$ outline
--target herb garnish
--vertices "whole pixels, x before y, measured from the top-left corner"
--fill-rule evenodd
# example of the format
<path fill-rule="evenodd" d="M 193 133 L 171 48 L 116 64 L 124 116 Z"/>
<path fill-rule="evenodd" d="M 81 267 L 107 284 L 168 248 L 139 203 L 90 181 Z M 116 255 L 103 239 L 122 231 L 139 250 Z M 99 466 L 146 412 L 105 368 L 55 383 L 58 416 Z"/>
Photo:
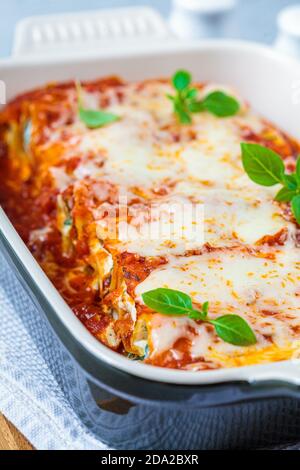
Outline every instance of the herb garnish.
<path fill-rule="evenodd" d="M 300 224 L 300 156 L 298 156 L 295 173 L 289 174 L 285 173 L 285 169 L 284 164 L 280 156 L 272 150 L 261 145 L 249 143 L 241 143 L 242 155 L 242 161 L 244 169 L 251 180 L 260 185 L 267 186 L 272 186 L 276 184 L 280 184 L 283 186 L 278 192 L 275 197 L 275 200 L 279 202 L 290 202 L 292 212 L 298 224 Z"/>
<path fill-rule="evenodd" d="M 192 79 L 191 74 L 184 70 L 179 70 L 172 76 L 172 82 L 176 91 L 176 95 L 166 95 L 173 103 L 174 112 L 177 116 L 180 122 L 184 124 L 190 124 L 192 120 L 191 114 L 206 111 L 219 117 L 228 117 L 236 114 L 240 110 L 240 105 L 236 99 L 221 91 L 215 91 L 209 94 L 202 100 L 197 100 L 198 89 L 190 86 Z"/>
<path fill-rule="evenodd" d="M 72 217 L 70 216 L 66 218 L 64 222 L 64 226 L 67 227 L 71 227 L 73 222 Z"/>
<path fill-rule="evenodd" d="M 107 112 L 103 110 L 86 109 L 83 105 L 82 94 L 81 86 L 79 82 L 76 82 L 77 93 L 78 99 L 78 111 L 80 120 L 89 128 L 92 129 L 98 128 L 116 121 L 119 120 L 119 116 L 112 113 Z"/>
<path fill-rule="evenodd" d="M 148 344 L 147 344 L 144 351 L 144 355 L 143 356 L 139 356 L 135 354 L 131 353 L 129 353 L 127 354 L 127 358 L 134 361 L 142 361 L 146 359 L 148 357 L 149 353 L 149 348 Z"/>
<path fill-rule="evenodd" d="M 190 296 L 180 291 L 164 288 L 159 288 L 142 293 L 142 299 L 147 306 L 159 313 L 166 315 L 185 315 L 189 318 L 197 321 L 201 321 L 209 323 L 213 325 L 218 336 L 226 342 L 238 346 L 247 346 L 255 344 L 257 341 L 254 333 L 246 321 L 240 316 L 233 314 L 224 315 L 215 319 L 209 319 L 208 314 L 209 302 L 203 303 L 201 311 L 195 310 L 192 305 L 192 301 Z"/>

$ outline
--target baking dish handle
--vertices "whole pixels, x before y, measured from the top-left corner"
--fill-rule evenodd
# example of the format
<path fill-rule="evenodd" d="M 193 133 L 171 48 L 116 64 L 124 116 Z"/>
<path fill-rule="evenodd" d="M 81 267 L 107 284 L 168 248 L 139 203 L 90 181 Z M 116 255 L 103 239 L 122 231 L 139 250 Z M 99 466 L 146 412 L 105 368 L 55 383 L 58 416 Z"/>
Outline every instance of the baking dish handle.
<path fill-rule="evenodd" d="M 58 57 L 65 56 L 77 57 L 91 51 L 108 53 L 116 48 L 118 51 L 132 47 L 145 49 L 149 45 L 169 41 L 174 41 L 174 37 L 170 32 L 164 19 L 156 10 L 148 7 L 127 7 L 123 8 L 107 9 L 83 12 L 28 17 L 18 22 L 15 31 L 12 53 L 13 57 Z"/>
<path fill-rule="evenodd" d="M 269 380 L 271 381 L 265 381 L 249 383 L 245 382 L 239 383 L 227 383 L 211 386 L 203 387 L 184 403 L 185 405 L 194 408 L 205 408 L 219 406 L 228 406 L 260 400 L 266 400 L 282 398 L 287 398 L 300 400 L 300 387 L 287 382 Z"/>

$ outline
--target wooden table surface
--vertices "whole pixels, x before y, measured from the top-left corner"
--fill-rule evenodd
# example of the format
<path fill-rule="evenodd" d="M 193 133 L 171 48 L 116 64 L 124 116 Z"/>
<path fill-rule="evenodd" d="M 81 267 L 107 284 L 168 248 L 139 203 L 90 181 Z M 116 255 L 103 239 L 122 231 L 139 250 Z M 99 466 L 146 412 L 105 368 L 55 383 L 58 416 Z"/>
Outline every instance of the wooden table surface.
<path fill-rule="evenodd" d="M 0 450 L 33 450 L 32 446 L 27 440 L 2 414 L 0 414 Z"/>
<path fill-rule="evenodd" d="M 33 446 L 30 443 L 13 425 L 0 413 L 0 450 L 34 450 Z M 133 406 L 132 404 L 122 399 L 116 398 L 113 398 L 105 400 L 97 401 L 98 405 L 103 409 L 109 411 L 119 414 L 126 414 L 131 406 Z"/>

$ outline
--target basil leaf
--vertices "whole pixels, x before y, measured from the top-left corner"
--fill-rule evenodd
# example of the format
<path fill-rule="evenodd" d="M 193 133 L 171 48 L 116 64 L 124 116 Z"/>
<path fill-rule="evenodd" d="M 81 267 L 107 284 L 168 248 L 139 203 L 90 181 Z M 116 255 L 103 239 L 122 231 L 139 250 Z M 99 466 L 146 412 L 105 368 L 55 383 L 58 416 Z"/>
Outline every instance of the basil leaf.
<path fill-rule="evenodd" d="M 151 290 L 142 294 L 142 298 L 144 303 L 149 307 L 159 313 L 170 315 L 187 315 L 193 310 L 192 303 L 190 296 L 182 292 L 175 290 L 164 288 L 156 288 L 158 289 Z"/>
<path fill-rule="evenodd" d="M 293 214 L 294 215 L 297 222 L 300 226 L 300 195 L 297 195 L 293 197 L 291 203 L 291 207 Z"/>
<path fill-rule="evenodd" d="M 72 217 L 69 216 L 69 217 L 65 219 L 64 224 L 65 227 L 71 227 L 73 223 L 73 221 Z"/>
<path fill-rule="evenodd" d="M 192 120 L 189 114 L 186 112 L 182 110 L 180 111 L 178 111 L 178 115 L 179 119 L 182 124 L 191 124 Z"/>
<path fill-rule="evenodd" d="M 203 303 L 202 308 L 202 313 L 205 318 L 206 318 L 208 314 L 209 302 L 207 301 Z"/>
<path fill-rule="evenodd" d="M 227 117 L 235 115 L 239 111 L 240 107 L 239 103 L 236 99 L 221 91 L 216 91 L 209 94 L 203 99 L 202 104 L 205 109 L 211 113 L 219 117 Z"/>
<path fill-rule="evenodd" d="M 189 114 L 186 110 L 184 105 L 181 101 L 177 100 L 175 100 L 174 105 L 174 109 L 178 117 L 180 122 L 183 124 L 189 124 L 193 121 L 192 120 Z"/>
<path fill-rule="evenodd" d="M 188 104 L 189 111 L 193 113 L 197 113 L 205 111 L 205 107 L 203 103 L 204 102 L 198 101 L 193 101 Z"/>
<path fill-rule="evenodd" d="M 188 72 L 184 70 L 178 70 L 174 75 L 172 79 L 172 82 L 176 90 L 181 91 L 188 87 L 191 82 L 191 74 Z"/>
<path fill-rule="evenodd" d="M 297 159 L 296 166 L 296 172 L 295 176 L 296 176 L 297 185 L 300 189 L 300 154 Z"/>
<path fill-rule="evenodd" d="M 284 187 L 276 194 L 275 199 L 276 201 L 281 202 L 290 202 L 295 195 L 296 195 L 296 191 L 294 189 L 290 189 L 286 187 Z"/>
<path fill-rule="evenodd" d="M 251 180 L 258 184 L 265 186 L 271 186 L 279 183 L 283 183 L 284 177 L 284 165 L 279 155 L 270 149 L 257 144 L 243 143 L 241 144 L 242 154 L 242 162 L 245 171 Z"/>
<path fill-rule="evenodd" d="M 78 108 L 78 112 L 80 120 L 84 123 L 87 127 L 92 129 L 101 127 L 107 124 L 114 122 L 119 119 L 119 116 L 102 110 L 98 110 L 88 109 L 84 108 L 83 103 L 82 94 L 82 90 L 80 82 L 76 80 L 75 85 L 77 90 Z"/>
<path fill-rule="evenodd" d="M 116 121 L 120 118 L 116 115 L 111 113 L 100 110 L 84 109 L 83 107 L 79 107 L 79 117 L 80 119 L 87 127 L 92 129 L 101 127 Z"/>
<path fill-rule="evenodd" d="M 197 96 L 198 90 L 195 88 L 191 88 L 187 89 L 187 90 L 183 92 L 185 98 L 188 99 L 193 99 Z"/>
<path fill-rule="evenodd" d="M 193 319 L 191 320 L 200 321 L 198 320 L 204 321 L 205 319 L 205 317 L 202 312 L 194 310 L 192 311 L 188 314 L 188 318 Z"/>
<path fill-rule="evenodd" d="M 234 98 L 221 91 L 216 91 L 209 94 L 201 101 L 197 101 L 197 88 L 190 87 L 192 79 L 191 74 L 184 70 L 179 70 L 172 76 L 172 83 L 177 93 L 175 96 L 169 95 L 165 95 L 173 102 L 174 110 L 178 117 L 180 122 L 187 125 L 193 121 L 189 113 L 197 113 L 205 111 L 205 110 L 219 117 L 225 117 L 234 115 L 240 110 L 240 103 Z"/>
<path fill-rule="evenodd" d="M 194 320 L 206 321 L 214 325 L 217 334 L 220 338 L 229 343 L 240 346 L 248 346 L 256 343 L 256 338 L 252 330 L 245 320 L 239 316 L 235 315 L 225 315 L 214 320 L 207 319 L 209 303 L 205 301 L 202 306 L 202 312 L 194 310 L 192 306 L 192 301 L 190 296 L 180 291 L 164 288 L 158 288 L 142 294 L 142 299 L 147 306 L 159 313 L 170 315 L 185 315 Z"/>
<path fill-rule="evenodd" d="M 210 321 L 210 323 L 214 325 L 217 335 L 223 340 L 228 343 L 239 346 L 247 346 L 255 344 L 257 340 L 254 333 L 251 328 L 245 320 L 241 317 L 237 315 L 229 314 Z"/>
<path fill-rule="evenodd" d="M 169 100 L 173 101 L 177 98 L 175 96 L 168 94 L 166 94 L 166 96 Z"/>
<path fill-rule="evenodd" d="M 203 303 L 201 312 L 196 310 L 192 310 L 189 314 L 189 318 L 196 320 L 200 320 L 205 321 L 207 318 L 208 314 L 209 302 L 207 301 Z"/>
<path fill-rule="evenodd" d="M 284 174 L 283 180 L 283 184 L 289 189 L 294 190 L 296 190 L 298 185 L 297 182 L 297 178 L 295 173 L 291 173 L 293 174 Z"/>

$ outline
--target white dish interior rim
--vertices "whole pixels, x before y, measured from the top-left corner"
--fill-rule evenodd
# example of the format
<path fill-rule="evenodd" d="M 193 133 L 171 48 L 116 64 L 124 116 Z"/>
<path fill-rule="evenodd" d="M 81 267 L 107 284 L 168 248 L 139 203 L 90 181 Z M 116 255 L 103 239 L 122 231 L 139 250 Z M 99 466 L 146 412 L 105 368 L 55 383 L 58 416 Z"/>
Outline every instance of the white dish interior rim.
<path fill-rule="evenodd" d="M 96 358 L 109 364 L 114 367 L 130 374 L 146 379 L 176 384 L 201 385 L 235 381 L 246 381 L 250 383 L 271 380 L 277 380 L 300 385 L 300 360 L 297 359 L 266 364 L 204 371 L 191 371 L 170 369 L 149 365 L 135 361 L 131 361 L 125 357 L 111 350 L 98 341 L 84 326 L 77 318 L 38 264 L 20 237 L 0 206 L 0 229 L 14 251 L 23 264 L 33 280 L 39 287 L 72 337 Z M 135 51 L 128 49 L 113 51 L 101 51 L 101 53 L 91 53 L 75 58 L 81 63 L 87 62 L 92 59 L 107 57 L 144 57 L 162 52 L 172 52 L 188 50 L 231 50 L 256 52 L 265 56 L 281 62 L 283 67 L 296 64 L 295 60 L 282 56 L 268 47 L 257 44 L 240 41 L 211 40 L 191 43 L 176 43 L 150 47 Z M 75 56 L 64 58 L 60 57 L 56 59 L 52 57 L 36 58 L 9 58 L 0 60 L 0 69 L 17 69 L 36 64 L 51 64 L 56 65 L 74 62 Z M 300 76 L 300 67 L 298 62 Z"/>
<path fill-rule="evenodd" d="M 117 48 L 85 51 L 85 52 L 75 51 L 67 56 L 60 56 L 54 57 L 50 55 L 36 56 L 11 56 L 0 59 L 0 67 L 27 66 L 38 64 L 52 64 L 54 65 L 65 64 L 76 61 L 81 63 L 88 62 L 92 59 L 112 57 L 118 57 L 122 58 L 131 57 L 147 57 L 147 55 L 158 55 L 159 53 L 184 51 L 219 50 L 219 51 L 234 50 L 242 52 L 252 51 L 280 61 L 284 65 L 292 65 L 299 64 L 298 60 L 270 47 L 266 45 L 245 40 L 229 39 L 189 40 L 168 39 L 165 44 L 150 44 L 146 42 L 139 44 L 135 44 L 134 48 L 127 45 L 123 47 L 119 43 Z M 103 72 L 102 76 L 106 76 Z"/>

